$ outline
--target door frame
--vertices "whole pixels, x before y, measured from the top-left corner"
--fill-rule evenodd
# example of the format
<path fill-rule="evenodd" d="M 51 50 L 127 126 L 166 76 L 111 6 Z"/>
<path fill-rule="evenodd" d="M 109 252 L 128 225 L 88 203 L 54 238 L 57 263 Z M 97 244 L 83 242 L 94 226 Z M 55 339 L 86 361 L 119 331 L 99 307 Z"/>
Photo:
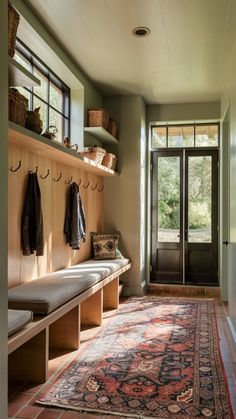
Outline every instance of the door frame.
<path fill-rule="evenodd" d="M 220 237 L 219 248 L 220 270 L 220 281 L 221 297 L 223 301 L 228 301 L 229 297 L 228 287 L 230 272 L 230 259 L 229 255 L 230 251 L 230 102 L 228 102 L 223 116 L 221 122 L 220 151 L 221 149 L 220 158 L 220 194 L 219 192 L 220 204 L 219 206 L 220 210 Z M 225 197 L 223 191 L 224 186 L 227 188 L 226 200 L 227 198 L 227 207 L 226 212 L 224 205 L 225 201 Z M 224 127 L 224 121 L 228 124 L 227 131 L 225 134 Z M 228 223 L 227 229 L 227 233 L 224 232 L 224 223 Z M 224 152 L 226 152 L 226 166 L 224 169 Z M 223 243 L 224 239 L 228 241 L 228 245 L 226 249 Z M 224 262 L 227 266 L 226 273 L 224 269 Z M 225 179 L 225 170 L 226 168 L 227 179 Z M 225 281 L 225 273 L 228 275 Z M 226 148 L 224 150 L 224 144 Z"/>

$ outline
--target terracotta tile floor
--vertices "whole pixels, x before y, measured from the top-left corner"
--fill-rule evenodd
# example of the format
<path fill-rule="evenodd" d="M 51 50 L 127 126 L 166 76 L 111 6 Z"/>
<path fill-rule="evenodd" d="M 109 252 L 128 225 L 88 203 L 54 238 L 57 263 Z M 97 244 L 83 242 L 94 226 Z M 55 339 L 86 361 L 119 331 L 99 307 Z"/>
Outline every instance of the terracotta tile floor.
<path fill-rule="evenodd" d="M 45 408 L 34 403 L 51 385 L 51 382 L 61 373 L 76 355 L 78 351 L 67 353 L 60 351 L 51 354 L 51 359 L 49 363 L 49 367 L 50 377 L 47 383 L 40 385 L 33 383 L 23 383 L 9 382 L 9 418 L 42 419 L 93 419 L 97 418 L 112 419 L 122 419 L 122 416 L 108 415 L 100 415 L 85 413 L 81 413 L 55 408 Z M 218 299 L 216 307 L 220 340 L 221 353 L 224 364 L 228 382 L 232 407 L 236 419 L 236 346 L 229 328 L 227 320 L 227 306 L 222 304 Z M 93 337 L 99 331 L 99 327 L 91 329 L 81 332 L 81 347 Z M 105 313 L 105 317 L 104 324 L 108 321 L 111 316 L 115 315 L 115 310 Z"/>

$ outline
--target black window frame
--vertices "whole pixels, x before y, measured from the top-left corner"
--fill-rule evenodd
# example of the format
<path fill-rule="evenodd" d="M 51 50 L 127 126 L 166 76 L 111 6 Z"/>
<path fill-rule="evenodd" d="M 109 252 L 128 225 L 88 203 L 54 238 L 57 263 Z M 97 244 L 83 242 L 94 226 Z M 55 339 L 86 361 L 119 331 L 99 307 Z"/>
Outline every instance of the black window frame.
<path fill-rule="evenodd" d="M 151 150 L 166 150 L 166 149 L 170 150 L 179 149 L 205 149 L 203 148 L 218 149 L 220 146 L 220 123 L 219 121 L 213 122 L 207 122 L 203 121 L 205 122 L 188 123 L 164 124 L 152 124 L 151 127 Z M 168 137 L 168 129 L 174 127 L 187 127 L 189 126 L 194 128 L 194 145 L 192 146 L 170 147 L 169 148 Z M 202 146 L 196 145 L 196 127 L 198 127 L 199 126 L 217 126 L 218 128 L 218 142 L 217 146 L 208 146 L 210 145 Z M 153 130 L 156 128 L 166 128 L 166 147 L 157 147 L 153 146 Z"/>
<path fill-rule="evenodd" d="M 50 109 L 51 109 L 61 116 L 63 121 L 62 128 L 62 138 L 58 140 L 63 142 L 63 137 L 70 137 L 70 121 L 71 111 L 70 107 L 71 103 L 70 88 L 48 67 L 33 51 L 18 38 L 17 37 L 16 46 L 16 50 L 23 58 L 29 65 L 29 71 L 34 75 L 34 67 L 47 81 L 47 101 L 34 92 L 34 87 L 23 87 L 30 95 L 29 110 L 33 110 L 33 98 L 35 97 L 45 104 L 46 108 L 46 128 L 49 129 L 49 113 Z M 50 86 L 51 84 L 61 91 L 62 95 L 62 111 L 60 111 L 53 106 L 50 102 Z"/>

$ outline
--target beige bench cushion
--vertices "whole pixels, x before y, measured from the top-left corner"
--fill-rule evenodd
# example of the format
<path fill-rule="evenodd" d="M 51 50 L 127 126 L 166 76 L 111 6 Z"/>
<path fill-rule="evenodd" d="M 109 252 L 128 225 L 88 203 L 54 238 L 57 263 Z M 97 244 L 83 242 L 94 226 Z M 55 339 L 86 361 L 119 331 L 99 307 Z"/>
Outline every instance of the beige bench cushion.
<path fill-rule="evenodd" d="M 48 314 L 74 297 L 80 294 L 84 291 L 127 264 L 129 263 L 128 259 L 118 259 L 109 261 L 105 260 L 101 261 L 90 260 L 56 272 L 34 280 L 11 289 L 8 291 L 9 308 L 15 309 L 30 310 L 38 314 Z"/>
<path fill-rule="evenodd" d="M 8 310 L 8 336 L 12 335 L 12 334 L 21 329 L 32 320 L 34 314 L 30 311 L 16 310 Z"/>

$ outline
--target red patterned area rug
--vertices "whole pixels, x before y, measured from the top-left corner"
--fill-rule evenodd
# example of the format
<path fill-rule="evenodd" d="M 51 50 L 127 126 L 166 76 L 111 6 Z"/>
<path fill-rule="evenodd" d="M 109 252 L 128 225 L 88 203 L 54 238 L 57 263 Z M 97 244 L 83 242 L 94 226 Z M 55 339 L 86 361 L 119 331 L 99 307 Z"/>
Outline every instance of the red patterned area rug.
<path fill-rule="evenodd" d="M 214 304 L 213 300 L 203 300 L 148 297 L 131 298 L 123 304 L 99 335 L 90 342 L 53 385 L 51 389 L 38 403 L 81 411 L 86 411 L 119 415 L 125 417 L 152 418 L 209 418 L 228 419 L 233 417 L 229 399 L 229 395 L 218 345 L 218 336 Z"/>

